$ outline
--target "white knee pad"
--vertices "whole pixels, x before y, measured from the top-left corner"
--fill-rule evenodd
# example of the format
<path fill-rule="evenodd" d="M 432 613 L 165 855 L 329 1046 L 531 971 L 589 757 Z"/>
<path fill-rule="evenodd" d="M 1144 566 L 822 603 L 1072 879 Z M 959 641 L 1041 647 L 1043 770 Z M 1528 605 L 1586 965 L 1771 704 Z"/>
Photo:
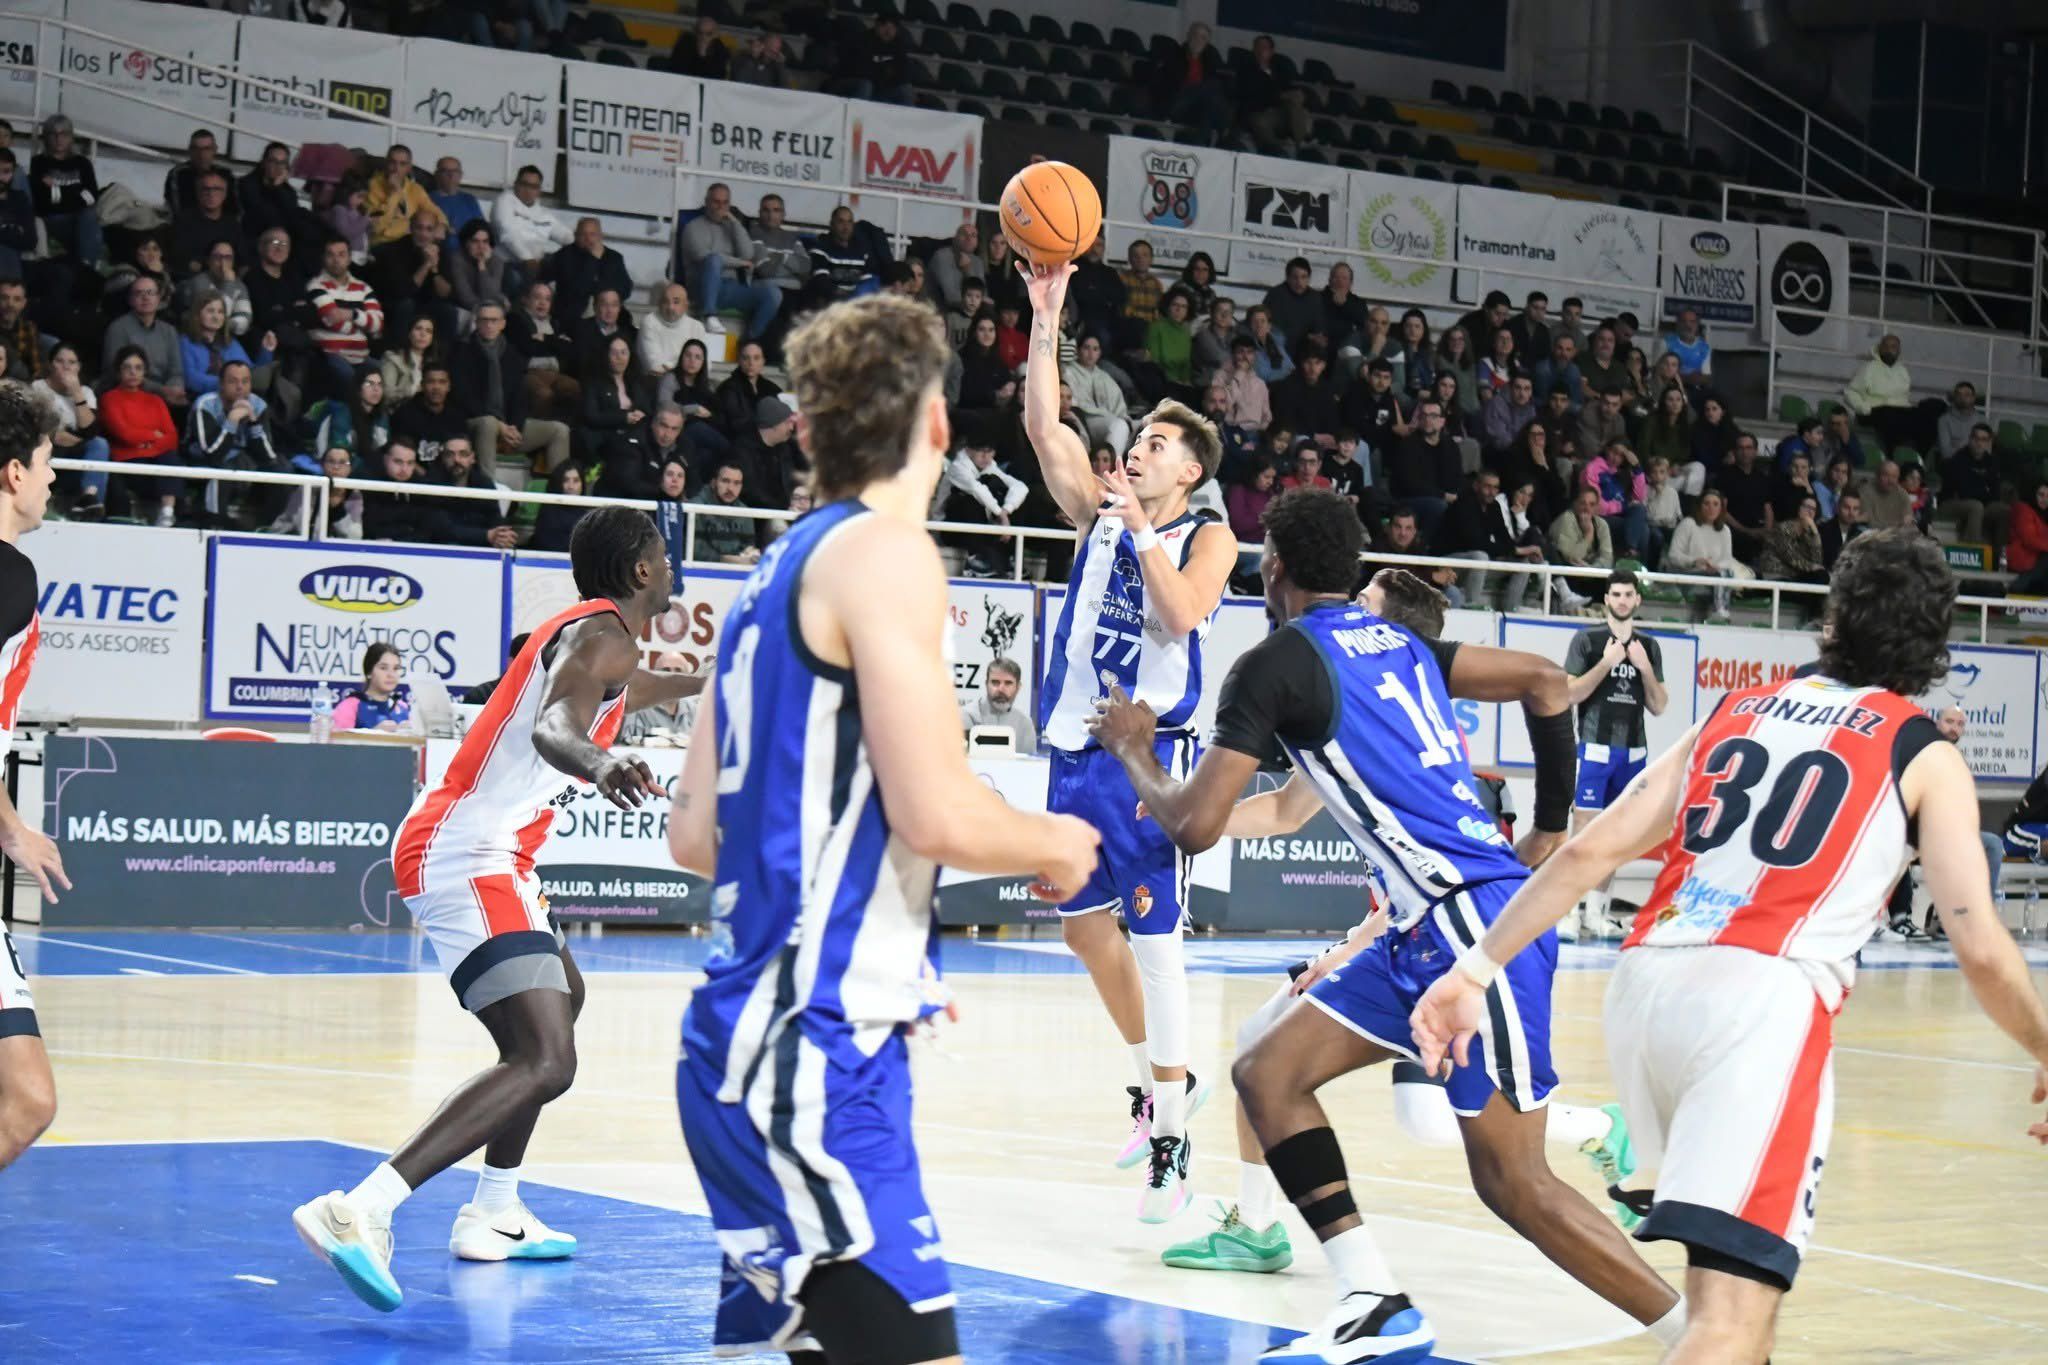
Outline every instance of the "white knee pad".
<path fill-rule="evenodd" d="M 1449 1101 L 1447 1091 L 1441 1086 L 1425 1083 L 1397 1083 L 1392 1086 L 1393 1103 L 1398 1125 L 1411 1140 L 1421 1145 L 1435 1147 L 1461 1147 L 1463 1141 L 1460 1127 Z"/>
<path fill-rule="evenodd" d="M 1181 934 L 1177 931 L 1164 934 L 1130 934 L 1129 943 L 1139 969 L 1145 1010 L 1146 1039 L 1152 1064 L 1162 1067 L 1183 1067 L 1187 1065 L 1190 1027 L 1183 942 Z"/>
<path fill-rule="evenodd" d="M 1236 1039 L 1238 1055 L 1243 1055 L 1280 1019 L 1295 998 L 1288 987 L 1282 987 L 1240 1025 Z"/>

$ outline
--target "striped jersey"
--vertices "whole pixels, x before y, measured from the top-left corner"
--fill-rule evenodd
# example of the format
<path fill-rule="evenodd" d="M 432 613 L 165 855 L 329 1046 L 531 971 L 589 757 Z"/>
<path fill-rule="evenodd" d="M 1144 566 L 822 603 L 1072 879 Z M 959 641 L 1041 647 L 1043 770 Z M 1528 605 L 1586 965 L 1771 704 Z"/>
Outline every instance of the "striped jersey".
<path fill-rule="evenodd" d="M 31 560 L 15 545 L 0 540 L 0 749 L 4 749 L 12 733 L 40 642 L 37 572 Z"/>
<path fill-rule="evenodd" d="M 618 610 L 609 599 L 590 599 L 565 609 L 534 630 L 510 665 L 438 783 L 422 792 L 398 829 L 393 852 L 395 879 L 401 896 L 412 897 L 487 875 L 529 876 L 555 818 L 554 804 L 572 780 L 542 757 L 532 740 L 560 634 L 574 622 Z M 607 691 L 588 736 L 600 748 L 609 747 L 617 738 L 626 708 L 625 688 Z"/>
<path fill-rule="evenodd" d="M 851 499 L 822 506 L 800 518 L 764 552 L 726 616 L 713 696 L 718 751 L 717 806 L 719 845 L 713 889 L 710 954 L 683 1020 L 685 1058 L 706 1069 L 722 1102 L 737 1103 L 758 1063 L 797 1056 L 795 1029 L 838 1067 L 855 1072 L 899 1030 L 929 1012 L 925 987 L 935 946 L 935 866 L 910 851 L 890 829 L 862 730 L 856 674 L 815 657 L 802 640 L 797 608 L 809 557 L 869 509 Z"/>
<path fill-rule="evenodd" d="M 1097 699 L 1119 685 L 1132 700 L 1150 704 L 1161 732 L 1187 728 L 1195 713 L 1202 687 L 1202 647 L 1211 623 L 1207 619 L 1186 636 L 1171 636 L 1148 604 L 1140 558 L 1123 520 L 1103 512 L 1077 551 L 1049 656 L 1038 716 L 1041 736 L 1048 746 L 1072 752 L 1095 746 L 1087 728 Z M 1162 547 L 1183 569 L 1195 534 L 1205 522 L 1190 512 L 1156 530 Z"/>
<path fill-rule="evenodd" d="M 1705 723 L 1690 755 L 1679 817 L 1659 856 L 1664 864 L 1623 948 L 1726 944 L 1815 964 L 1815 982 L 1832 1003 L 1853 982 L 1853 959 L 1880 922 L 1890 891 L 1914 855 L 1911 829 L 1898 788 L 1899 774 L 1939 732 L 1914 702 L 1881 688 L 1849 686 L 1814 675 L 1729 693 Z"/>

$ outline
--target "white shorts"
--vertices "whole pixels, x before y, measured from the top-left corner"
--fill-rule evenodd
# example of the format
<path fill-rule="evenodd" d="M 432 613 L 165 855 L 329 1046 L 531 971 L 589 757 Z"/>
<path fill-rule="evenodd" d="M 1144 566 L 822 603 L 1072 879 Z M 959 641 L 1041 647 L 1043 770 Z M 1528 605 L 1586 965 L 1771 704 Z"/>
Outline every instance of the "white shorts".
<path fill-rule="evenodd" d="M 1688 1245 L 1694 1263 L 1789 1289 L 1813 1230 L 1816 1193 L 1830 1138 L 1833 1114 L 1832 1029 L 1834 1016 L 1800 962 L 1724 945 L 1635 949 L 1623 952 L 1606 997 L 1605 1025 L 1612 1073 L 1642 1167 L 1658 1169 L 1653 1210 L 1634 1235 L 1640 1240 L 1674 1240 Z"/>
<path fill-rule="evenodd" d="M 34 1001 L 14 942 L 10 934 L 0 929 L 0 1037 L 17 1036 L 41 1036 L 34 1009 Z"/>
<path fill-rule="evenodd" d="M 505 872 L 473 876 L 447 885 L 428 885 L 420 895 L 405 898 L 407 907 L 435 950 L 436 956 L 464 1008 L 474 1012 L 524 990 L 539 989 L 570 991 L 560 953 L 564 940 L 542 896 L 537 878 Z"/>

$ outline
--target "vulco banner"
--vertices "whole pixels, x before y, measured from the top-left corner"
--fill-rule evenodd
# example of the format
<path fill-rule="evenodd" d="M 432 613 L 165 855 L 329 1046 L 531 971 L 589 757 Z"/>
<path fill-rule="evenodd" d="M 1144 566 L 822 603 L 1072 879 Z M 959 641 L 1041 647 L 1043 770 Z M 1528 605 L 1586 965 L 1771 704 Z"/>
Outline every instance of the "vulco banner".
<path fill-rule="evenodd" d="M 697 207 L 710 183 L 728 176 L 743 175 L 774 180 L 784 199 L 788 219 L 799 222 L 824 222 L 844 197 L 835 190 L 809 190 L 805 186 L 840 186 L 848 183 L 845 101 L 823 95 L 712 81 L 704 86 L 697 166 L 703 171 L 683 188 L 683 206 Z M 735 202 L 751 209 L 770 187 L 752 179 L 731 184 Z"/>
<path fill-rule="evenodd" d="M 1286 159 L 1244 154 L 1236 157 L 1235 229 L 1250 240 L 1236 244 L 1233 269 L 1277 279 L 1288 259 L 1302 255 L 1311 262 L 1318 276 L 1336 261 L 1350 255 L 1347 247 L 1349 171 Z"/>
<path fill-rule="evenodd" d="M 364 128 L 364 122 L 394 118 L 397 90 L 406 62 L 403 39 L 361 30 L 328 30 L 309 42 L 306 25 L 279 20 L 250 18 L 242 20 L 237 70 L 306 96 L 299 100 L 266 86 L 242 85 L 237 90 L 234 156 L 247 161 L 259 161 L 266 141 L 281 140 L 295 147 L 312 141 L 353 145 L 377 138 Z M 321 101 L 344 105 L 354 113 L 344 113 Z"/>
<path fill-rule="evenodd" d="M 198 720 L 205 591 L 205 545 L 199 533 L 51 521 L 26 544 L 39 577 L 40 647 L 22 706 L 31 717 L 174 721 Z"/>
<path fill-rule="evenodd" d="M 44 75 L 45 62 L 51 63 L 51 72 L 63 38 L 57 30 L 41 30 L 34 21 L 36 17 L 63 18 L 65 11 L 64 0 L 9 0 L 6 17 L 0 17 L 0 74 L 0 116 L 18 119 L 32 117 L 37 109 L 49 107 L 38 103 L 38 85 L 42 85 L 42 99 L 54 99 L 59 86 L 53 75 Z M 48 51 L 43 46 L 45 31 L 48 37 Z M 16 155 L 26 158 L 25 148 Z"/>
<path fill-rule="evenodd" d="M 1226 237 L 1201 237 L 1196 232 L 1231 233 L 1230 213 L 1234 188 L 1235 156 L 1230 152 L 1113 136 L 1109 140 L 1105 217 L 1113 223 L 1143 223 L 1145 228 L 1107 226 L 1109 258 L 1124 261 L 1131 243 L 1142 238 L 1152 246 L 1156 265 L 1182 267 L 1195 251 L 1208 252 L 1219 273 L 1229 272 L 1231 241 Z"/>
<path fill-rule="evenodd" d="M 582 62 L 566 62 L 565 144 L 570 192 L 578 206 L 666 216 L 673 198 L 676 167 L 697 159 L 696 131 L 703 83 L 692 77 Z"/>
<path fill-rule="evenodd" d="M 1660 221 L 1657 215 L 1604 204 L 1593 204 L 1580 201 L 1557 201 L 1555 224 L 1556 275 L 1571 282 L 1549 292 L 1581 296 L 1587 317 L 1608 317 L 1623 311 L 1632 311 L 1646 327 L 1656 315 Z M 1519 303 L 1523 294 L 1510 290 Z"/>
<path fill-rule="evenodd" d="M 960 202 L 958 207 L 941 204 L 903 206 L 902 229 L 913 236 L 946 236 L 972 217 L 971 203 L 979 183 L 981 120 L 972 116 L 852 100 L 845 105 L 845 124 L 851 186 Z M 893 200 L 873 198 L 865 208 L 857 192 L 848 201 L 856 214 L 892 228 L 897 208 Z"/>
<path fill-rule="evenodd" d="M 2048 713 L 2048 693 L 2043 690 L 2041 652 L 2022 648 L 1952 645 L 1949 676 L 1916 700 L 1932 716 L 1949 707 L 1961 708 L 1968 722 L 1959 748 L 1975 777 L 2029 780 L 2040 770 L 2043 716 Z"/>
<path fill-rule="evenodd" d="M 1786 339 L 1839 350 L 1847 344 L 1846 318 L 1850 292 L 1848 243 L 1842 235 L 1761 225 L 1756 229 L 1763 276 L 1762 287 L 1769 311 L 1759 317 L 1761 340 L 1768 344 L 1774 315 Z"/>
<path fill-rule="evenodd" d="M 507 185 L 522 164 L 536 165 L 546 186 L 552 189 L 558 150 L 558 128 L 563 63 L 555 58 L 435 40 L 409 39 L 406 44 L 402 118 L 443 130 L 440 137 L 415 136 L 415 161 L 429 169 L 439 156 L 452 155 L 462 159 L 468 184 Z M 499 136 L 514 139 L 508 162 L 507 151 Z"/>
<path fill-rule="evenodd" d="M 314 685 L 359 683 L 362 657 L 369 644 L 385 640 L 399 648 L 409 675 L 433 674 L 454 693 L 499 675 L 503 668 L 505 570 L 501 554 L 424 548 L 295 543 L 225 535 L 210 542 L 207 613 L 206 714 L 209 718 L 303 721 Z"/>
<path fill-rule="evenodd" d="M 1363 255 L 1362 267 L 1353 287 L 1364 296 L 1390 295 L 1403 301 L 1442 304 L 1450 301 L 1457 215 L 1457 186 L 1354 170 L 1350 175 L 1348 194 L 1351 244 Z"/>
<path fill-rule="evenodd" d="M 220 139 L 226 139 L 233 77 L 199 67 L 232 68 L 236 59 L 236 18 L 207 9 L 137 3 L 133 0 L 69 0 L 68 18 L 83 27 L 111 35 L 136 35 L 148 53 L 128 44 L 66 31 L 60 58 L 63 74 L 153 101 L 152 105 L 67 80 L 57 85 L 62 108 L 83 130 L 151 145 L 182 145 L 193 128 L 207 127 Z M 172 122 L 180 129 L 173 135 L 165 131 Z"/>
<path fill-rule="evenodd" d="M 1679 311 L 1689 307 L 1698 313 L 1712 340 L 1747 345 L 1753 337 L 1758 314 L 1759 277 L 1756 228 L 1748 225 L 1666 216 L 1661 221 L 1661 284 L 1664 294 L 1663 311 L 1666 321 L 1675 319 Z"/>

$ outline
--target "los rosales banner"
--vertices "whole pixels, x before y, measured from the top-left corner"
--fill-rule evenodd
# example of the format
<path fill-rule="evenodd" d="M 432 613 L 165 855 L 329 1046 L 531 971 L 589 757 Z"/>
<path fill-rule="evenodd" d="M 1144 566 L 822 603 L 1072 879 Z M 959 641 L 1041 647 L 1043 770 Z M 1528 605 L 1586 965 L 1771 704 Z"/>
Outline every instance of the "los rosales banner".
<path fill-rule="evenodd" d="M 205 609 L 205 547 L 200 532 L 50 521 L 28 543 L 39 581 L 40 644 L 21 707 L 27 716 L 52 719 L 88 717 L 187 722 L 198 720 Z"/>
<path fill-rule="evenodd" d="M 681 202 L 687 207 L 699 205 L 709 185 L 727 176 L 744 175 L 777 181 L 773 189 L 783 195 L 788 219 L 799 222 L 824 222 L 844 198 L 837 190 L 804 189 L 808 186 L 841 186 L 848 183 L 845 101 L 824 95 L 723 82 L 704 84 L 696 166 L 701 170 L 683 186 Z M 753 179 L 731 184 L 736 202 L 751 208 L 771 187 Z"/>
<path fill-rule="evenodd" d="M 1361 267 L 1353 287 L 1367 297 L 1391 296 L 1399 300 L 1441 305 L 1450 302 L 1457 217 L 1457 186 L 1369 172 L 1350 172 L 1348 196 L 1351 245 L 1361 254 Z"/>
<path fill-rule="evenodd" d="M 265 143 L 275 139 L 296 147 L 313 141 L 353 145 L 382 136 L 367 129 L 365 123 L 394 117 L 398 83 L 406 61 L 403 39 L 357 29 L 327 30 L 310 42 L 305 24 L 270 19 L 243 18 L 236 70 L 245 76 L 261 78 L 266 85 L 242 84 L 237 87 L 234 156 L 252 162 L 260 159 Z M 272 87 L 283 86 L 305 98 L 296 98 Z M 352 114 L 332 108 L 333 104 L 346 105 Z"/>
<path fill-rule="evenodd" d="M 66 29 L 59 58 L 63 74 L 78 79 L 59 82 L 60 108 L 84 130 L 149 145 L 182 144 L 189 131 L 203 127 L 226 140 L 234 79 L 223 72 L 235 65 L 237 21 L 232 15 L 209 10 L 123 0 L 69 0 L 68 20 L 84 28 L 111 35 L 136 35 L 134 44 L 120 37 L 110 40 Z M 165 134 L 170 121 L 179 124 L 175 137 Z M 84 80 L 109 89 L 89 88 Z M 129 95 L 153 101 L 145 105 Z"/>
<path fill-rule="evenodd" d="M 1778 324 L 1786 340 L 1813 346 L 1840 349 L 1847 344 L 1846 319 L 1850 303 L 1849 248 L 1844 235 L 1769 226 L 1756 227 L 1765 311 L 1759 315 L 1759 341 L 1770 342 L 1772 321 L 1783 308 Z"/>
<path fill-rule="evenodd" d="M 971 205 L 979 184 L 981 118 L 947 112 L 851 100 L 845 102 L 845 132 L 850 180 L 856 191 L 848 200 L 856 215 L 892 228 L 896 221 L 896 201 L 871 197 L 864 208 L 859 189 L 881 190 L 956 203 L 904 204 L 902 211 L 903 232 L 918 236 L 948 236 L 973 215 Z"/>
<path fill-rule="evenodd" d="M 1233 251 L 1233 268 L 1261 278 L 1279 278 L 1287 261 L 1297 256 L 1307 257 L 1318 276 L 1336 261 L 1350 256 L 1345 235 L 1348 228 L 1350 171 L 1281 158 L 1242 154 L 1235 157 L 1235 228 L 1243 238 Z"/>
<path fill-rule="evenodd" d="M 1530 290 L 1543 287 L 1542 280 L 1558 275 L 1557 225 L 1560 203 L 1551 197 L 1468 185 L 1457 187 L 1457 274 L 1455 302 L 1474 306 L 1492 289 L 1505 291 L 1518 305 Z"/>
<path fill-rule="evenodd" d="M 1235 153 L 1118 136 L 1110 136 L 1105 211 L 1109 258 L 1125 260 L 1131 243 L 1142 238 L 1152 246 L 1157 266 L 1181 267 L 1198 251 L 1208 252 L 1219 274 L 1230 271 L 1230 238 L 1202 236 L 1196 233 L 1230 233 L 1235 176 Z M 1143 228 L 1124 227 L 1118 223 L 1143 223 Z"/>
<path fill-rule="evenodd" d="M 220 744 L 191 739 L 122 738 L 89 734 L 53 734 L 45 741 L 45 830 L 60 847 L 72 888 L 43 908 L 45 926 L 379 928 L 405 923 L 389 860 L 391 840 L 412 799 L 416 754 L 411 746 L 383 744 Z"/>
<path fill-rule="evenodd" d="M 666 216 L 673 200 L 676 168 L 697 160 L 697 128 L 704 83 L 693 77 L 586 62 L 565 62 L 567 80 L 564 127 L 569 192 L 580 207 Z"/>
<path fill-rule="evenodd" d="M 1660 216 L 1604 203 L 1558 200 L 1553 222 L 1557 277 L 1571 282 L 1554 291 L 1581 297 L 1588 317 L 1609 317 L 1626 310 L 1633 313 L 1647 326 L 1656 315 L 1660 232 Z M 1526 290 L 1511 292 L 1519 304 Z"/>
<path fill-rule="evenodd" d="M 2044 687 L 2041 651 L 2011 647 L 1957 645 L 1950 648 L 1951 665 L 1947 677 L 1916 700 L 1931 717 L 1952 706 L 1963 710 L 1967 724 L 1959 747 L 1972 774 L 1981 779 L 2031 780 L 2042 768 L 2043 717 L 2048 714 L 2048 692 Z"/>
<path fill-rule="evenodd" d="M 1759 273 L 1757 228 L 1745 224 L 1666 216 L 1661 221 L 1660 269 L 1665 320 L 1674 320 L 1681 309 L 1690 308 L 1698 313 L 1712 341 L 1734 345 L 1751 343 L 1758 319 Z"/>
<path fill-rule="evenodd" d="M 399 650 L 409 675 L 433 674 L 454 694 L 501 674 L 505 651 L 505 565 L 497 552 L 333 543 L 305 544 L 253 537 L 219 536 L 209 542 L 205 715 L 211 719 L 305 721 L 314 687 L 359 685 L 363 654 L 371 643 L 389 642 Z"/>
<path fill-rule="evenodd" d="M 61 34 L 48 29 L 48 48 L 43 47 L 44 32 L 34 20 L 38 18 L 63 19 L 65 11 L 64 0 L 10 0 L 5 17 L 0 17 L 0 60 L 8 68 L 0 71 L 0 116 L 19 119 L 33 116 L 36 109 L 48 107 L 38 103 L 38 85 L 44 100 L 54 100 L 58 86 L 53 67 L 46 76 L 43 65 L 53 60 L 61 43 Z M 26 149 L 17 151 L 25 169 Z"/>
<path fill-rule="evenodd" d="M 418 164 L 429 167 L 441 156 L 452 155 L 463 160 L 465 183 L 494 186 L 509 184 L 521 165 L 534 164 L 541 172 L 545 187 L 552 189 L 558 150 L 558 129 L 563 63 L 556 58 L 416 37 L 405 42 L 404 82 L 400 118 L 440 130 L 437 135 L 401 131 L 401 140 L 409 139 Z M 514 139 L 508 162 L 507 151 L 499 136 Z"/>

